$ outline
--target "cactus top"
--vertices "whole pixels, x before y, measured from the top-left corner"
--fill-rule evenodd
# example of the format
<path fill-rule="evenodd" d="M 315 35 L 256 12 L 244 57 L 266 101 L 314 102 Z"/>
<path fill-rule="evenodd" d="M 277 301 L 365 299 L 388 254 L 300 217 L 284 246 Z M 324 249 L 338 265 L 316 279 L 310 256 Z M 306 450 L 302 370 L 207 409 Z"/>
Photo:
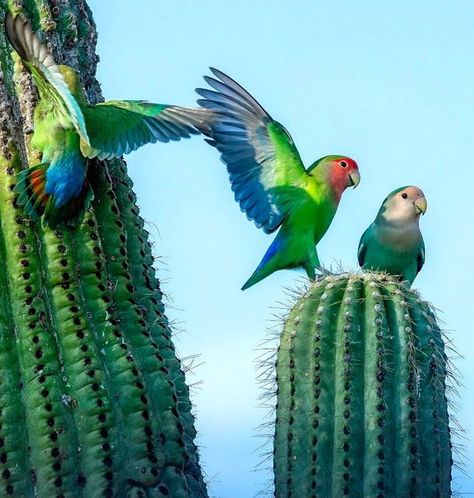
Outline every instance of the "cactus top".
<path fill-rule="evenodd" d="M 298 300 L 286 319 L 277 354 L 276 369 L 277 393 L 276 426 L 274 441 L 275 494 L 277 498 L 380 497 L 450 497 L 451 463 L 451 448 L 446 396 L 447 363 L 442 336 L 432 308 L 393 277 L 374 273 L 361 275 L 347 274 L 314 282 Z"/>

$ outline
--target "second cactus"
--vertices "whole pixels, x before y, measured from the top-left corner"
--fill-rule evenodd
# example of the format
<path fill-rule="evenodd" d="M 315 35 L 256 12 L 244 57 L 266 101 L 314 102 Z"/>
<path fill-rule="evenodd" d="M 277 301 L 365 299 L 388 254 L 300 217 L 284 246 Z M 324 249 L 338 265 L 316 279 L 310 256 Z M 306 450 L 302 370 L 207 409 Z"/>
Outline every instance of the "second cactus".
<path fill-rule="evenodd" d="M 431 307 L 403 285 L 382 274 L 330 276 L 313 284 L 297 302 L 286 321 L 277 356 L 277 406 L 274 445 L 275 496 L 300 498 L 361 497 L 450 497 L 451 466 L 452 462 L 448 412 L 445 391 L 447 363 L 441 332 Z"/>

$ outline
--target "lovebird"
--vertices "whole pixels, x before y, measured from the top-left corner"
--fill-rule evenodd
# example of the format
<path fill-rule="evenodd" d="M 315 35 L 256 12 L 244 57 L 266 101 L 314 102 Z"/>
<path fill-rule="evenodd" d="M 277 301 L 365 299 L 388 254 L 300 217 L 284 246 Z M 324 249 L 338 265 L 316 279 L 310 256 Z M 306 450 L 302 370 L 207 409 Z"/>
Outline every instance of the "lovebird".
<path fill-rule="evenodd" d="M 18 203 L 24 207 L 24 211 L 33 219 L 43 216 L 44 223 L 52 227 L 63 224 L 72 226 L 80 222 L 93 196 L 87 180 L 88 159 L 96 158 L 100 160 L 120 157 L 148 143 L 175 141 L 197 133 L 208 125 L 212 113 L 201 109 L 193 109 L 170 105 L 156 104 L 138 100 L 114 100 L 94 105 L 89 105 L 77 74 L 71 67 L 57 64 L 46 46 L 33 31 L 30 23 L 17 16 L 7 13 L 5 20 L 6 33 L 12 45 L 31 74 L 39 92 L 39 99 L 34 112 L 34 129 L 31 141 L 32 146 L 42 154 L 42 162 L 18 174 L 15 190 L 18 194 Z"/>
<path fill-rule="evenodd" d="M 208 137 L 207 141 L 220 152 L 222 161 L 226 164 L 232 189 L 241 209 L 256 226 L 268 234 L 279 231 L 256 270 L 243 286 L 245 290 L 278 270 L 303 267 L 310 279 L 315 279 L 315 269 L 321 269 L 316 246 L 329 228 L 345 189 L 359 184 L 360 176 L 357 163 L 351 158 L 341 155 L 330 155 L 319 159 L 306 170 L 291 135 L 279 122 L 275 121 L 251 95 L 235 81 L 217 69 L 210 68 L 215 77 L 205 76 L 205 80 L 214 90 L 199 88 L 195 90 L 202 98 L 197 101 L 202 107 L 215 113 L 215 118 L 204 133 Z"/>
<path fill-rule="evenodd" d="M 425 260 L 425 246 L 419 226 L 420 215 L 424 214 L 427 209 L 427 202 L 422 190 L 415 186 L 406 186 L 395 190 L 389 194 L 382 204 L 374 221 L 363 234 L 360 241 L 358 251 L 358 260 L 361 268 L 377 271 L 383 271 L 396 276 L 402 281 L 406 281 L 411 285 L 424 264 Z"/>

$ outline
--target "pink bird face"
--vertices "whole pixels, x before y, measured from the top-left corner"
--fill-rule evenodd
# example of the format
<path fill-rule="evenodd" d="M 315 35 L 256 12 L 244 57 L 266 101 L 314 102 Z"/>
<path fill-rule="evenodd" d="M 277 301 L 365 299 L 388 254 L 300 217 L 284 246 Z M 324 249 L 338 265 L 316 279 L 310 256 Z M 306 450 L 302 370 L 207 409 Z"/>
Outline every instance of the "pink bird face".
<path fill-rule="evenodd" d="M 339 195 L 340 196 L 347 187 L 356 187 L 360 182 L 360 175 L 357 163 L 352 158 L 340 156 L 332 160 L 330 174 L 331 182 L 334 188 Z"/>
<path fill-rule="evenodd" d="M 385 218 L 391 220 L 396 220 L 406 222 L 412 221 L 418 219 L 420 215 L 425 213 L 427 209 L 427 202 L 423 192 L 421 189 L 415 186 L 407 186 L 393 192 L 387 199 L 385 203 L 386 211 Z"/>

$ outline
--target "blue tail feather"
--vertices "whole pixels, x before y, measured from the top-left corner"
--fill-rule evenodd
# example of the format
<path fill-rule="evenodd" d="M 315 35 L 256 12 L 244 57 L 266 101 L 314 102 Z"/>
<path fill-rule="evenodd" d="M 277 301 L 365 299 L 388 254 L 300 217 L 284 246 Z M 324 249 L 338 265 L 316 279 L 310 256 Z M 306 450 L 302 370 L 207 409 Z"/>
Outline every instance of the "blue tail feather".
<path fill-rule="evenodd" d="M 34 220 L 42 216 L 45 223 L 53 228 L 64 224 L 75 225 L 82 220 L 83 214 L 89 205 L 93 195 L 85 176 L 86 171 L 84 161 L 77 161 L 75 157 L 69 157 L 66 161 L 56 161 L 53 165 L 49 163 L 43 163 L 29 168 L 18 173 L 16 178 L 17 182 L 14 190 L 18 195 L 18 205 L 23 206 L 24 212 Z"/>
<path fill-rule="evenodd" d="M 277 236 L 267 250 L 262 260 L 259 265 L 258 264 L 257 270 L 259 270 L 265 266 L 276 254 L 281 248 L 283 246 L 283 242 L 282 238 Z"/>
<path fill-rule="evenodd" d="M 263 258 L 255 271 L 242 287 L 241 290 L 245 290 L 265 278 L 278 269 L 278 268 L 271 269 L 268 265 L 270 262 L 278 253 L 282 248 L 284 244 L 284 239 L 279 233 L 267 250 Z"/>

